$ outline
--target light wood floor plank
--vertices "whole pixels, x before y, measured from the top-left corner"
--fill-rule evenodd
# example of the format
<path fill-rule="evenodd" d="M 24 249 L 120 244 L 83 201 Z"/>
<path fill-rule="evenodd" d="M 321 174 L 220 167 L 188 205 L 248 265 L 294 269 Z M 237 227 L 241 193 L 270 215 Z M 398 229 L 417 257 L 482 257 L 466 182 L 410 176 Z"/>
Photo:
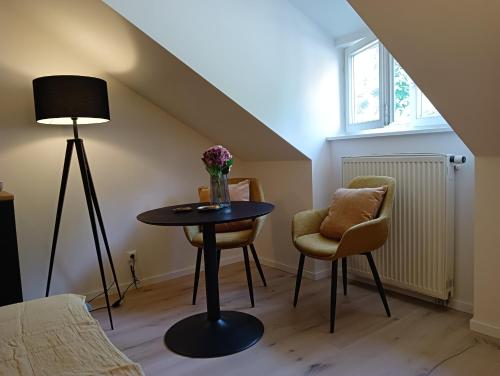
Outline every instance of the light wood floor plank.
<path fill-rule="evenodd" d="M 394 317 L 387 318 L 378 294 L 373 288 L 358 284 L 350 284 L 347 298 L 343 296 L 339 285 L 336 328 L 335 334 L 329 334 L 329 280 L 313 281 L 304 278 L 297 308 L 292 307 L 294 275 L 264 266 L 268 287 L 263 287 L 255 269 L 253 269 L 256 307 L 251 309 L 243 265 L 239 263 L 223 267 L 220 273 L 220 297 L 222 309 L 248 312 L 260 318 L 265 326 L 264 336 L 258 344 L 243 352 L 226 357 L 211 359 L 189 359 L 170 352 L 163 344 L 163 335 L 171 325 L 183 318 L 205 310 L 203 273 L 200 279 L 197 306 L 190 305 L 193 279 L 189 276 L 130 291 L 122 307 L 114 309 L 115 331 L 106 330 L 111 341 L 133 360 L 140 363 L 147 375 L 271 375 L 275 376 L 312 375 L 372 376 L 385 375 L 403 376 L 408 375 L 458 375 L 500 375 L 500 347 L 492 340 L 471 332 L 468 328 L 469 315 L 451 310 L 444 310 L 429 304 L 395 294 L 389 294 L 389 303 Z M 93 313 L 105 329 L 109 327 L 105 309 Z"/>

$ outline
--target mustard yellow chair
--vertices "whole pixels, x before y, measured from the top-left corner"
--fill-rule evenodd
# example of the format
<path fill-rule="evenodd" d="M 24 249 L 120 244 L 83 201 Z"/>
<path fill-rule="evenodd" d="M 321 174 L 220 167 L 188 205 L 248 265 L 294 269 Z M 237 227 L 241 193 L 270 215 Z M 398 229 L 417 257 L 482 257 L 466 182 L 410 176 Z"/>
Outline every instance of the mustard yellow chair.
<path fill-rule="evenodd" d="M 300 256 L 294 298 L 294 308 L 297 304 L 304 264 L 305 256 L 332 262 L 331 285 L 330 332 L 334 332 L 335 322 L 337 279 L 338 260 L 342 258 L 342 264 L 344 296 L 347 292 L 347 261 L 346 257 L 361 254 L 366 255 L 376 284 L 388 317 L 391 315 L 383 287 L 378 274 L 371 252 L 384 245 L 388 237 L 390 218 L 394 199 L 395 187 L 395 181 L 392 177 L 378 176 L 361 176 L 353 179 L 349 184 L 348 188 L 373 188 L 388 185 L 387 191 L 376 218 L 356 225 L 347 230 L 339 241 L 333 240 L 322 236 L 319 232 L 320 225 L 328 213 L 328 209 L 302 211 L 294 215 L 292 226 L 292 236 L 295 247 L 300 251 Z"/>
<path fill-rule="evenodd" d="M 242 248 L 243 252 L 248 286 L 252 308 L 254 305 L 254 301 L 252 277 L 248 253 L 249 246 L 253 257 L 264 286 L 268 286 L 263 271 L 253 243 L 260 231 L 265 221 L 265 215 L 252 220 L 242 221 L 238 222 L 239 231 L 223 232 L 216 232 L 216 243 L 218 251 L 218 261 L 220 264 L 220 258 L 221 250 L 225 249 Z M 193 246 L 197 248 L 197 253 L 192 304 L 196 304 L 196 300 L 203 248 L 203 234 L 199 226 L 185 226 L 184 231 L 188 240 Z M 244 180 L 249 180 L 250 201 L 264 201 L 264 194 L 259 180 L 255 178 L 228 178 L 229 184 L 236 184 Z M 198 191 L 205 189 L 207 187 L 199 187 Z"/>

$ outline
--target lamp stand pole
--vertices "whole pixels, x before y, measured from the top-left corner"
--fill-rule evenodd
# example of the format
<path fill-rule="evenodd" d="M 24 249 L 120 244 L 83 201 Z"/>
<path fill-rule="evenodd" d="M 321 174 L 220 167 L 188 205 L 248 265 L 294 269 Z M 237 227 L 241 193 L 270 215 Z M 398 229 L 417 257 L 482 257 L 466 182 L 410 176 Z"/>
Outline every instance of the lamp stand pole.
<path fill-rule="evenodd" d="M 62 212 L 73 149 L 75 147 L 80 169 L 91 225 L 99 266 L 102 285 L 109 317 L 111 329 L 114 329 L 108 292 L 105 276 L 100 244 L 97 227 L 96 216 L 104 243 L 107 255 L 112 272 L 114 282 L 117 289 L 119 299 L 113 303 L 113 307 L 117 306 L 121 303 L 122 297 L 117 279 L 116 274 L 102 217 L 86 154 L 84 147 L 83 140 L 78 137 L 77 118 L 72 118 L 73 122 L 74 139 L 68 139 L 67 144 L 59 196 L 51 252 L 49 270 L 45 296 L 49 295 L 54 260 Z"/>

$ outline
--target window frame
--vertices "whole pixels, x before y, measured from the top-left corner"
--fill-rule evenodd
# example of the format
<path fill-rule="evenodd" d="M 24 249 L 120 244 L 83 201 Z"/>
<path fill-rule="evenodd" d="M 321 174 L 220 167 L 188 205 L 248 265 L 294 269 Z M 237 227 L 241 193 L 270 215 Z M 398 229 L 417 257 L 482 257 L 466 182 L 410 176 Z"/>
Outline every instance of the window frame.
<path fill-rule="evenodd" d="M 410 123 L 395 123 L 394 106 L 394 64 L 395 60 L 393 57 L 376 36 L 370 35 L 353 44 L 344 49 L 344 83 L 345 85 L 344 134 L 349 135 L 356 134 L 360 134 L 376 130 L 384 132 L 399 131 L 415 131 L 443 129 L 451 129 L 445 120 L 441 115 L 437 116 L 422 118 L 417 117 L 417 108 L 413 111 L 415 115 L 412 119 Z M 353 102 L 352 84 L 353 80 L 352 59 L 356 54 L 370 47 L 373 43 L 378 43 L 379 47 L 379 109 L 380 119 L 361 123 L 353 123 L 354 101 Z M 426 95 L 415 85 L 417 90 L 424 95 Z M 417 99 L 415 99 L 414 107 L 417 107 Z"/>
<path fill-rule="evenodd" d="M 383 65 L 384 57 L 384 50 L 383 46 L 375 36 L 364 38 L 364 39 L 345 49 L 345 77 L 346 109 L 345 107 L 346 131 L 349 129 L 354 129 L 357 131 L 369 130 L 383 127 L 385 122 L 385 117 L 384 98 L 386 94 L 382 79 L 384 69 Z M 379 119 L 361 123 L 353 123 L 354 102 L 353 99 L 352 85 L 353 69 L 352 70 L 353 57 L 357 54 L 371 47 L 374 44 L 378 44 L 379 50 Z"/>

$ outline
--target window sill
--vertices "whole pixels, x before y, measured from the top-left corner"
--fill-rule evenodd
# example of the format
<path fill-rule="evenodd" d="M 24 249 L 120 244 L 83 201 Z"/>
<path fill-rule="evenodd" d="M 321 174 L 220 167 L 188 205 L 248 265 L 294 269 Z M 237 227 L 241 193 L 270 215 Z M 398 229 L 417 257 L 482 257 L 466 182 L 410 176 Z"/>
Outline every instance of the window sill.
<path fill-rule="evenodd" d="M 396 130 L 390 131 L 386 130 L 368 131 L 358 133 L 354 134 L 340 134 L 336 136 L 327 137 L 326 139 L 327 141 L 346 140 L 350 139 L 373 138 L 378 137 L 399 136 L 414 135 L 423 134 L 440 133 L 455 132 L 450 127 L 446 128 L 441 128 L 416 129 L 412 130 Z"/>

